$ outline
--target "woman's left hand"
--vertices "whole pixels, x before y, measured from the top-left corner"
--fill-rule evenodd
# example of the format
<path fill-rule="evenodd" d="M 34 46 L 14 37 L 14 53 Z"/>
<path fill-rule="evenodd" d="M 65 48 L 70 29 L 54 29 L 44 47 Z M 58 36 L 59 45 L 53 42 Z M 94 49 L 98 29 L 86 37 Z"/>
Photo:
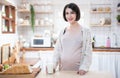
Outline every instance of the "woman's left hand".
<path fill-rule="evenodd" d="M 85 75 L 87 72 L 88 71 L 80 70 L 76 72 L 78 73 L 76 74 Z"/>

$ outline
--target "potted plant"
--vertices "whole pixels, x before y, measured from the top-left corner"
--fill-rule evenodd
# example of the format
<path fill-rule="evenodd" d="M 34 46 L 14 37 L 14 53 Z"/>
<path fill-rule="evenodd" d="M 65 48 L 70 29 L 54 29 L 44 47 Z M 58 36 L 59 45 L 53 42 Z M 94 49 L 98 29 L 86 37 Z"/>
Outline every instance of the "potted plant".
<path fill-rule="evenodd" d="M 116 17 L 118 22 L 120 23 L 120 15 L 116 15 L 118 16 Z"/>
<path fill-rule="evenodd" d="M 35 13 L 33 5 L 30 5 L 30 9 L 31 17 L 30 21 L 31 19 L 31 25 L 33 33 L 34 31 L 35 19 Z"/>

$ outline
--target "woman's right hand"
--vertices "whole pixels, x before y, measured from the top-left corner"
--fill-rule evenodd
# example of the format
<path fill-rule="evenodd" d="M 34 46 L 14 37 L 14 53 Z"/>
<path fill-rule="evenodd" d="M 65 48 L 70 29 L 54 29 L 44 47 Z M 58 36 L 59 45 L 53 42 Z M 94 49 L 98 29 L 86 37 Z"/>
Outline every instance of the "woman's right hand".
<path fill-rule="evenodd" d="M 52 72 L 51 69 L 49 72 L 49 67 L 48 69 L 46 65 L 46 72 L 47 74 L 51 73 L 55 73 L 56 71 L 54 67 Z"/>
<path fill-rule="evenodd" d="M 88 72 L 84 70 L 79 70 L 77 73 L 77 74 L 84 75 Z"/>

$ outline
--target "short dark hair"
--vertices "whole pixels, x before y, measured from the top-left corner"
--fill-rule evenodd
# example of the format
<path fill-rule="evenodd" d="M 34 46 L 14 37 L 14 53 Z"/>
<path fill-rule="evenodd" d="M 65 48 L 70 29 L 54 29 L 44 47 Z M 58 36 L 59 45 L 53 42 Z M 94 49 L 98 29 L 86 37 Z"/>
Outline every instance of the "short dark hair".
<path fill-rule="evenodd" d="M 80 18 L 80 10 L 78 6 L 74 3 L 70 3 L 66 5 L 65 6 L 63 12 L 63 17 L 66 22 L 67 20 L 65 16 L 66 13 L 65 12 L 66 8 L 69 8 L 73 10 L 76 14 L 76 20 L 77 22 Z"/>

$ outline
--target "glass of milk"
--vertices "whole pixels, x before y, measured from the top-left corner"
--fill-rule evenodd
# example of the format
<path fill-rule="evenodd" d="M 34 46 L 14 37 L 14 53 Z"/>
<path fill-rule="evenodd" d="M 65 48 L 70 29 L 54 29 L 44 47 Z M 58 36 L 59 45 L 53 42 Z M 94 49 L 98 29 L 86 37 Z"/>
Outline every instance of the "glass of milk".
<path fill-rule="evenodd" d="M 46 69 L 46 73 L 49 74 L 53 74 L 54 72 L 53 59 L 51 58 L 47 58 Z"/>
<path fill-rule="evenodd" d="M 53 74 L 54 73 L 53 69 L 54 71 L 53 63 L 48 63 L 46 66 L 46 73 L 49 74 Z"/>

